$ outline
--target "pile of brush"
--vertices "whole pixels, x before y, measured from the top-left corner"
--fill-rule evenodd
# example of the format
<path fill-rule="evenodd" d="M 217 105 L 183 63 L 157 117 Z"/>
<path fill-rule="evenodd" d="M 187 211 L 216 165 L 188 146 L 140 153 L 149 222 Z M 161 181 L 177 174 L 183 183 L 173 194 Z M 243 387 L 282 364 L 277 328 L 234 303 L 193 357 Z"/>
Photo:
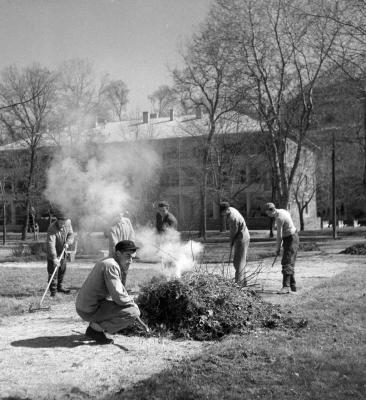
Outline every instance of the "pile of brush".
<path fill-rule="evenodd" d="M 238 285 L 231 280 L 225 279 L 218 275 L 208 274 L 196 274 L 192 273 L 183 275 L 181 279 L 167 281 L 162 278 L 154 279 L 149 283 L 142 287 L 137 302 L 140 308 L 143 320 L 147 322 L 153 333 L 198 340 L 213 340 L 218 339 L 228 334 L 241 334 L 260 327 L 274 328 L 281 327 L 299 328 L 303 322 L 299 323 L 281 313 L 279 306 L 275 306 L 264 301 L 252 290 Z"/>
<path fill-rule="evenodd" d="M 356 244 L 351 246 L 340 252 L 342 254 L 361 255 L 366 255 L 366 243 L 358 243 Z"/>

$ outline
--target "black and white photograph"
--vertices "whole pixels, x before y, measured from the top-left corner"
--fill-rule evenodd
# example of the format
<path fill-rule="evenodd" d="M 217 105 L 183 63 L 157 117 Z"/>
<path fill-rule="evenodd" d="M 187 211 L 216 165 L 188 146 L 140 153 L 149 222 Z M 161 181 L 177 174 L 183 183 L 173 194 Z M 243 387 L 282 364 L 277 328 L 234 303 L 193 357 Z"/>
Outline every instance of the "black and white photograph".
<path fill-rule="evenodd" d="M 0 400 L 365 400 L 366 387 L 366 0 L 0 0 Z"/>

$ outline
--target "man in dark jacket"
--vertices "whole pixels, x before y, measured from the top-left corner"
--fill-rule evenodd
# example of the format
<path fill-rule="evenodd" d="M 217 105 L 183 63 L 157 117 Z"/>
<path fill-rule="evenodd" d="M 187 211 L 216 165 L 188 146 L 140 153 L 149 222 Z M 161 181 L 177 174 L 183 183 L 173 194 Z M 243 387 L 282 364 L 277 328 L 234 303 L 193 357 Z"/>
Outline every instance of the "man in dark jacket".
<path fill-rule="evenodd" d="M 170 212 L 169 211 L 169 203 L 165 201 L 160 201 L 158 204 L 158 211 L 156 215 L 156 228 L 158 233 L 163 234 L 170 230 L 168 229 L 177 230 L 178 225 L 177 220 L 174 215 Z"/>
<path fill-rule="evenodd" d="M 47 261 L 48 281 L 49 281 L 56 267 L 58 267 L 58 271 L 53 278 L 50 287 L 51 298 L 56 295 L 56 291 L 62 293 L 66 294 L 70 293 L 70 290 L 63 288 L 63 282 L 66 269 L 66 250 L 63 254 L 62 258 L 59 259 L 64 248 L 67 249 L 74 241 L 74 234 L 70 219 L 66 217 L 63 213 L 60 212 L 55 215 L 57 220 L 50 225 L 47 231 Z"/>

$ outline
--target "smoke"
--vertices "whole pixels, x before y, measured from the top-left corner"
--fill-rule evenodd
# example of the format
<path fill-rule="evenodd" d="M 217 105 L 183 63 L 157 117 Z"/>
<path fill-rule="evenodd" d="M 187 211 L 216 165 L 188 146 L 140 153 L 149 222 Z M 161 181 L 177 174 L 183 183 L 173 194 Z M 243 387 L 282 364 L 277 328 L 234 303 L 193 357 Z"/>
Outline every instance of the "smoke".
<path fill-rule="evenodd" d="M 47 187 L 45 191 L 46 198 L 59 209 L 68 214 L 72 219 L 73 224 L 79 232 L 90 232 L 108 228 L 117 215 L 128 210 L 132 216 L 136 211 L 140 220 L 143 209 L 151 216 L 151 202 L 147 202 L 149 188 L 156 186 L 159 178 L 157 170 L 160 166 L 160 159 L 154 151 L 140 142 L 132 144 L 115 145 L 90 146 L 76 149 L 64 148 L 55 156 L 47 173 Z M 179 232 L 172 230 L 163 235 L 159 235 L 153 227 L 143 227 L 136 230 L 136 240 L 139 247 L 138 256 L 143 259 L 162 263 L 165 274 L 171 277 L 180 277 L 183 272 L 193 268 L 203 249 L 202 244 L 192 241 L 186 242 L 182 241 Z"/>
<path fill-rule="evenodd" d="M 132 144 L 123 146 L 84 147 L 77 149 L 64 148 L 55 156 L 47 173 L 47 187 L 44 193 L 47 199 L 58 208 L 68 214 L 73 220 L 77 221 L 80 230 L 90 231 L 107 224 L 117 215 L 123 211 L 135 209 L 137 200 L 142 198 L 144 191 L 159 165 L 160 161 L 156 153 L 151 148 L 143 147 L 140 142 L 138 147 Z"/>
<path fill-rule="evenodd" d="M 174 230 L 170 230 L 164 234 L 157 234 L 156 230 L 150 227 L 143 227 L 136 232 L 136 235 L 138 243 L 141 247 L 138 251 L 139 258 L 155 262 L 161 262 L 164 269 L 164 273 L 171 278 L 179 278 L 184 271 L 192 270 L 198 261 L 203 251 L 203 246 L 201 243 L 190 240 L 187 242 L 182 241 L 180 233 Z"/>

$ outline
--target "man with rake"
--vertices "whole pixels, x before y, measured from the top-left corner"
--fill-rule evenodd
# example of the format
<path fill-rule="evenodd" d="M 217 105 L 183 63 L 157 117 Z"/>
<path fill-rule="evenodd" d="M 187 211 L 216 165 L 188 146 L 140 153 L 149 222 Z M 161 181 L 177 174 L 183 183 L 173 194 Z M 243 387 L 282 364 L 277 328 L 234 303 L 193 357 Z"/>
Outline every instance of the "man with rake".
<path fill-rule="evenodd" d="M 54 216 L 58 219 L 50 225 L 47 231 L 47 261 L 48 281 L 50 280 L 55 269 L 58 268 L 58 270 L 55 274 L 50 285 L 50 293 L 51 297 L 56 297 L 56 291 L 65 294 L 69 294 L 71 290 L 63 288 L 63 282 L 66 270 L 66 254 L 65 250 L 74 242 L 74 234 L 71 222 L 71 220 L 61 212 L 59 212 Z M 58 258 L 63 255 L 61 259 Z"/>
<path fill-rule="evenodd" d="M 233 264 L 235 269 L 235 282 L 245 286 L 247 285 L 247 281 L 245 273 L 246 260 L 250 241 L 250 235 L 244 218 L 238 210 L 233 207 L 232 208 L 228 202 L 222 202 L 220 205 L 220 214 L 226 216 L 230 231 L 230 247 L 231 245 L 230 256 L 233 248 L 234 250 Z"/>
<path fill-rule="evenodd" d="M 299 239 L 296 228 L 289 212 L 284 209 L 277 209 L 273 203 L 265 203 L 265 211 L 268 216 L 275 219 L 277 231 L 276 250 L 276 256 L 280 255 L 281 245 L 282 242 L 283 252 L 281 263 L 282 265 L 282 273 L 283 277 L 282 288 L 277 294 L 290 294 L 290 288 L 292 292 L 296 292 L 295 269 L 295 264 L 299 243 Z"/>

